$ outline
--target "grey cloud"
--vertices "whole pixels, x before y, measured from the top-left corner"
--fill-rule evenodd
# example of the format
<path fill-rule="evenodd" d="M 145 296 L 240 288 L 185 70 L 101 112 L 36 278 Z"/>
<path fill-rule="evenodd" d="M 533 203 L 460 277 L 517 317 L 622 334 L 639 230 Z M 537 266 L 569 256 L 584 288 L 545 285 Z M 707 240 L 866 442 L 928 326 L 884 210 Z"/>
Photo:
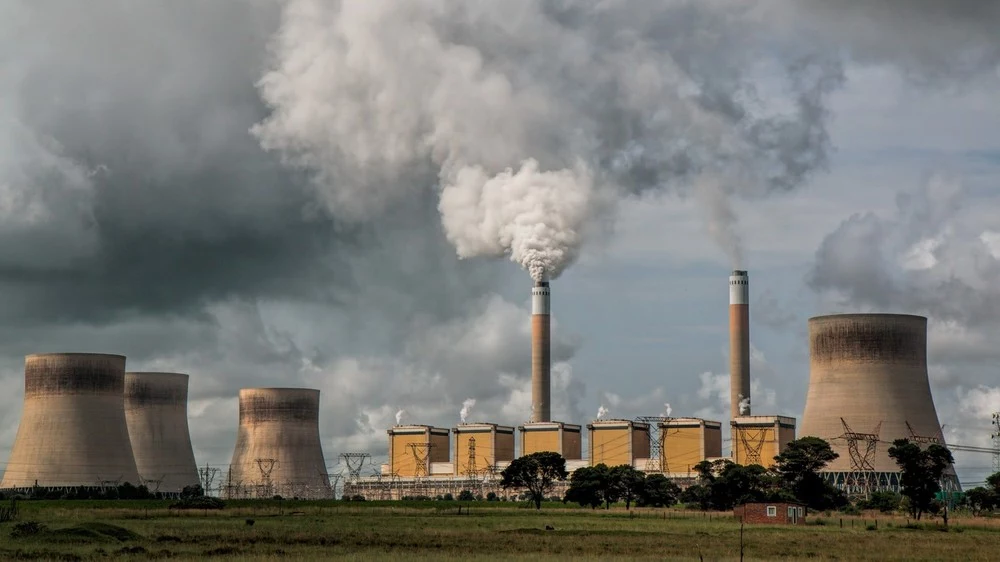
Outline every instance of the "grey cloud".
<path fill-rule="evenodd" d="M 966 87 L 967 83 L 954 81 L 982 78 L 994 80 L 1000 63 L 1000 5 L 994 2 L 975 0 L 940 2 L 933 0 L 886 0 L 875 2 L 860 0 L 810 0 L 791 2 L 783 0 L 773 0 L 762 3 L 771 21 L 782 21 L 791 33 L 809 33 L 815 42 L 828 50 L 844 48 L 854 60 L 864 64 L 887 64 L 897 67 L 915 83 L 938 88 L 956 89 Z"/>

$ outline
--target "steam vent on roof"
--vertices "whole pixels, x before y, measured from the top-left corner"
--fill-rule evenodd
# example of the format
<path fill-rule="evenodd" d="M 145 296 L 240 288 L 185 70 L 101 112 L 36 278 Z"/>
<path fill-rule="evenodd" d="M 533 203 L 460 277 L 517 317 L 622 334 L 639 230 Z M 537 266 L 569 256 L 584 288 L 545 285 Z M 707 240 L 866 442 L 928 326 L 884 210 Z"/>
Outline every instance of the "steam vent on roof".
<path fill-rule="evenodd" d="M 894 440 L 904 438 L 921 443 L 945 443 L 929 387 L 926 356 L 926 317 L 892 314 L 843 314 L 817 317 L 809 319 L 810 380 L 800 435 L 820 437 L 828 441 L 840 456 L 824 468 L 829 478 L 853 495 L 863 495 L 879 489 L 899 490 L 899 468 L 886 452 Z M 953 468 L 949 468 L 943 483 L 945 490 L 958 490 L 958 484 Z"/>
<path fill-rule="evenodd" d="M 320 391 L 312 389 L 286 388 L 254 388 L 239 390 L 239 424 L 237 442 L 224 487 L 226 497 L 271 497 L 275 496 L 319 499 L 333 497 L 320 440 L 318 420 Z"/>
<path fill-rule="evenodd" d="M 118 355 L 79 353 L 30 354 L 25 360 L 25 386 L 23 411 L 15 440 L 0 488 L 6 489 L 32 487 L 98 486 L 128 482 L 138 486 L 140 481 L 129 438 L 124 407 L 125 357 Z"/>

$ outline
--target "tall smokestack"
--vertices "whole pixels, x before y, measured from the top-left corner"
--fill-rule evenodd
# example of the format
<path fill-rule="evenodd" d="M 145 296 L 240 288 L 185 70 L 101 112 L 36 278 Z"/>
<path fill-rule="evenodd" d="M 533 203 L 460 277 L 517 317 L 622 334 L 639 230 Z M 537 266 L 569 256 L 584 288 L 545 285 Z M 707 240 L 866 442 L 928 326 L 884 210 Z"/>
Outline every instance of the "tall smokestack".
<path fill-rule="evenodd" d="M 743 270 L 734 270 L 729 278 L 730 296 L 729 316 L 730 336 L 730 375 L 731 397 L 731 417 L 746 416 L 751 414 L 750 407 L 750 353 L 749 330 L 749 299 L 748 272 Z"/>
<path fill-rule="evenodd" d="M 546 422 L 551 421 L 550 352 L 550 294 L 549 281 L 536 281 L 532 289 L 532 407 L 531 422 Z"/>

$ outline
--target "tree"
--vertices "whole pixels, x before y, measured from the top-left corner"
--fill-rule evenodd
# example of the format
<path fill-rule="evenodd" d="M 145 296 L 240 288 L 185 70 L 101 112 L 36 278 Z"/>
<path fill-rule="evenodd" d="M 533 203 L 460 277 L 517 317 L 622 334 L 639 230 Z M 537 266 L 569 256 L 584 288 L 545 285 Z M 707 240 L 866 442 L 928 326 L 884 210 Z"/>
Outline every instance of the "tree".
<path fill-rule="evenodd" d="M 594 508 L 604 505 L 608 507 L 619 499 L 621 492 L 619 483 L 616 479 L 614 471 L 605 464 L 601 463 L 592 467 L 583 467 L 574 471 L 564 501 L 577 503 L 582 506 L 589 506 Z"/>
<path fill-rule="evenodd" d="M 807 505 L 812 509 L 821 510 L 837 507 L 847 502 L 843 494 L 819 475 L 819 471 L 840 455 L 833 451 L 828 442 L 820 438 L 807 436 L 790 442 L 783 452 L 775 457 L 775 472 L 780 475 L 785 488 L 798 501 Z"/>
<path fill-rule="evenodd" d="M 922 514 L 930 509 L 936 495 L 940 490 L 940 481 L 944 472 L 953 462 L 952 454 L 946 447 L 936 444 L 929 445 L 925 450 L 906 439 L 896 439 L 888 450 L 889 455 L 899 467 L 901 472 L 900 478 L 902 494 L 908 498 L 911 515 L 918 521 Z"/>
<path fill-rule="evenodd" d="M 900 508 L 902 497 L 896 492 L 886 490 L 884 491 L 877 491 L 873 492 L 868 500 L 863 503 L 864 509 L 876 509 L 883 513 L 892 513 Z"/>
<path fill-rule="evenodd" d="M 990 511 L 996 506 L 996 498 L 991 490 L 983 487 L 976 487 L 965 492 L 965 500 L 974 515 L 978 515 L 985 511 Z"/>
<path fill-rule="evenodd" d="M 459 501 L 475 501 L 475 496 L 471 491 L 467 490 L 462 490 L 459 495 L 458 498 Z M 446 495 L 450 496 L 451 494 Z"/>
<path fill-rule="evenodd" d="M 543 498 L 552 489 L 554 482 L 566 480 L 568 473 L 565 466 L 565 459 L 556 452 L 538 452 L 515 459 L 502 472 L 501 486 L 505 489 L 525 489 L 531 500 L 535 503 L 536 509 L 540 509 Z"/>
<path fill-rule="evenodd" d="M 613 486 L 617 488 L 617 495 L 619 499 L 623 499 L 626 503 L 626 509 L 630 509 L 632 503 L 638 499 L 644 491 L 645 485 L 646 475 L 642 472 L 629 465 L 620 465 L 611 468 L 611 478 Z"/>
<path fill-rule="evenodd" d="M 637 505 L 641 507 L 668 507 L 676 503 L 681 494 L 679 487 L 672 481 L 662 474 L 649 474 L 645 479 L 642 491 L 638 497 Z"/>

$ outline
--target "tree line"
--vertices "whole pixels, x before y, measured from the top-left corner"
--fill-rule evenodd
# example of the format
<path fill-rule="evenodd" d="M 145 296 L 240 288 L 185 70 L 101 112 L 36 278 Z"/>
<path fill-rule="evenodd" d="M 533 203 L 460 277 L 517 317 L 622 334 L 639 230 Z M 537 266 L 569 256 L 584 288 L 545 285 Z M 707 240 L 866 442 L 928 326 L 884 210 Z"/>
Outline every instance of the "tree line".
<path fill-rule="evenodd" d="M 502 473 L 502 487 L 524 490 L 538 509 L 559 481 L 570 480 L 563 501 L 593 508 L 606 507 L 622 501 L 628 509 L 634 504 L 641 507 L 664 507 L 682 503 L 696 506 L 704 510 L 728 510 L 745 502 L 797 502 L 816 510 L 828 510 L 848 507 L 848 497 L 821 475 L 820 471 L 839 456 L 824 439 L 813 437 L 803 437 L 789 443 L 783 452 L 775 457 L 773 467 L 769 469 L 759 465 L 738 465 L 726 459 L 703 461 L 694 467 L 695 483 L 683 490 L 662 474 L 646 474 L 630 465 L 610 466 L 603 464 L 580 468 L 569 475 L 564 457 L 552 452 L 536 453 L 515 459 Z M 940 482 L 954 458 L 946 447 L 934 443 L 924 448 L 906 439 L 898 439 L 887 452 L 900 468 L 900 497 L 905 497 L 907 509 L 916 520 L 935 508 L 935 497 L 941 491 Z M 983 508 L 1000 507 L 1000 472 L 983 492 L 972 493 Z M 886 503 L 888 492 L 873 494 L 866 502 Z"/>

